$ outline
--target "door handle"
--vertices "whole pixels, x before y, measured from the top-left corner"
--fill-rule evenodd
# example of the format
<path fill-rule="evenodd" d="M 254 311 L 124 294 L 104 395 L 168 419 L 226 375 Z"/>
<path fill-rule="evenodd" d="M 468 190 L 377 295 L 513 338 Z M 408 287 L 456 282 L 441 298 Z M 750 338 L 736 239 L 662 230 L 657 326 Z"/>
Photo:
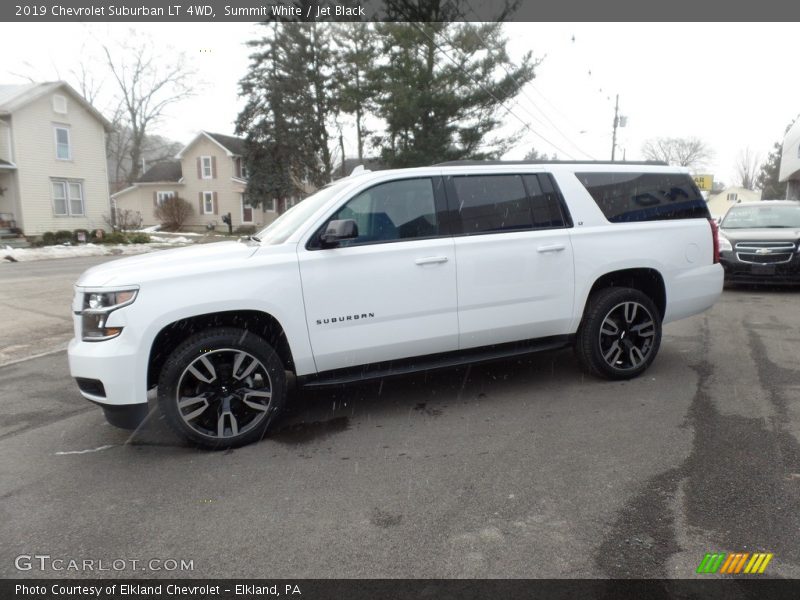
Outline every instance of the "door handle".
<path fill-rule="evenodd" d="M 565 250 L 566 246 L 563 244 L 553 244 L 540 246 L 536 250 L 540 253 L 555 252 L 559 252 Z"/>
<path fill-rule="evenodd" d="M 419 258 L 415 260 L 415 264 L 420 265 L 432 264 L 437 263 L 443 263 L 448 261 L 448 257 L 444 256 L 432 256 L 430 257 Z"/>

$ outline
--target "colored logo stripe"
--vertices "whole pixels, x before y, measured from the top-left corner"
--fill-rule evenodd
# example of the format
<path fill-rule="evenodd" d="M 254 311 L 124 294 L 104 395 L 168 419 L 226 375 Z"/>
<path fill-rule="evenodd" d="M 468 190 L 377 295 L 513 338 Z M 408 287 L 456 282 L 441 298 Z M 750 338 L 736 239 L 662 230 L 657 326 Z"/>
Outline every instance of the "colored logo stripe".
<path fill-rule="evenodd" d="M 725 553 L 719 553 L 709 554 L 707 553 L 697 570 L 697 573 L 716 573 L 726 555 Z"/>
<path fill-rule="evenodd" d="M 743 573 L 764 573 L 767 565 L 773 557 L 773 553 L 755 553 L 745 569 Z"/>
<path fill-rule="evenodd" d="M 742 573 L 749 574 L 760 574 L 764 572 L 773 555 L 772 553 L 733 553 L 729 554 L 723 553 L 707 553 L 704 557 L 697 569 L 697 573 L 713 574 L 718 572 L 722 574 L 738 574 Z"/>
<path fill-rule="evenodd" d="M 730 555 L 721 568 L 720 573 L 727 574 L 732 574 L 739 573 L 743 566 L 745 561 L 749 557 L 749 553 L 734 553 Z"/>

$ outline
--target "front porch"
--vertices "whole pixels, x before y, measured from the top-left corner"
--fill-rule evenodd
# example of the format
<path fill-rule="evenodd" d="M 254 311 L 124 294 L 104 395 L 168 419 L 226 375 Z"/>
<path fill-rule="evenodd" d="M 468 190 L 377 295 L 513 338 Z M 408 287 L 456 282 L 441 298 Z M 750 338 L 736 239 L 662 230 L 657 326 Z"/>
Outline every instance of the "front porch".
<path fill-rule="evenodd" d="M 15 167 L 10 163 L 0 160 L 0 249 L 7 247 L 28 247 L 28 242 L 21 236 L 20 225 L 16 212 L 16 192 Z"/>

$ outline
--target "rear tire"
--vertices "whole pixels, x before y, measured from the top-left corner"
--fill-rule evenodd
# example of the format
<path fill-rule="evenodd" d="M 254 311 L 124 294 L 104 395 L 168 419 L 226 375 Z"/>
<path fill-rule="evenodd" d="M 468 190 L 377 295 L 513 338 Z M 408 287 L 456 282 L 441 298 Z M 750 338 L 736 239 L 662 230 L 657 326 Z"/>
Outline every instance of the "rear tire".
<path fill-rule="evenodd" d="M 590 297 L 576 339 L 576 352 L 580 363 L 587 372 L 599 377 L 615 380 L 630 379 L 639 375 L 647 369 L 656 357 L 660 344 L 662 331 L 660 314 L 652 299 L 640 291 L 632 288 L 611 287 L 599 290 Z"/>
<path fill-rule="evenodd" d="M 179 436 L 192 443 L 210 449 L 238 447 L 262 439 L 268 428 L 285 404 L 286 398 L 286 378 L 283 364 L 272 347 L 263 339 L 245 330 L 234 328 L 216 328 L 190 336 L 172 352 L 162 368 L 158 383 L 158 401 L 169 425 Z"/>

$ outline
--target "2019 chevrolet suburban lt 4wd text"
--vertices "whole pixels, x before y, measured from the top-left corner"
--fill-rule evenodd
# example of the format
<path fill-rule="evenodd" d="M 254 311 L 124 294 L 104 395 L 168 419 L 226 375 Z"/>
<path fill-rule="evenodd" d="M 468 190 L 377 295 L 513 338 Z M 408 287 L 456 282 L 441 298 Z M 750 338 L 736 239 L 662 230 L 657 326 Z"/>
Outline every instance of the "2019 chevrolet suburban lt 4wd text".
<path fill-rule="evenodd" d="M 321 386 L 573 345 L 581 365 L 592 374 L 613 379 L 633 378 L 648 368 L 658 353 L 663 324 L 709 309 L 721 293 L 724 272 L 718 261 L 717 231 L 703 199 L 686 170 L 648 164 L 614 163 L 460 163 L 421 168 L 360 173 L 330 184 L 290 209 L 250 240 L 203 245 L 118 260 L 88 269 L 76 284 L 73 304 L 75 335 L 69 346 L 69 367 L 84 397 L 102 406 L 110 423 L 131 428 L 147 417 L 148 390 L 157 389 L 158 405 L 172 428 L 186 440 L 207 447 L 230 447 L 261 439 L 287 400 L 287 372 L 294 373 L 300 386 Z"/>

